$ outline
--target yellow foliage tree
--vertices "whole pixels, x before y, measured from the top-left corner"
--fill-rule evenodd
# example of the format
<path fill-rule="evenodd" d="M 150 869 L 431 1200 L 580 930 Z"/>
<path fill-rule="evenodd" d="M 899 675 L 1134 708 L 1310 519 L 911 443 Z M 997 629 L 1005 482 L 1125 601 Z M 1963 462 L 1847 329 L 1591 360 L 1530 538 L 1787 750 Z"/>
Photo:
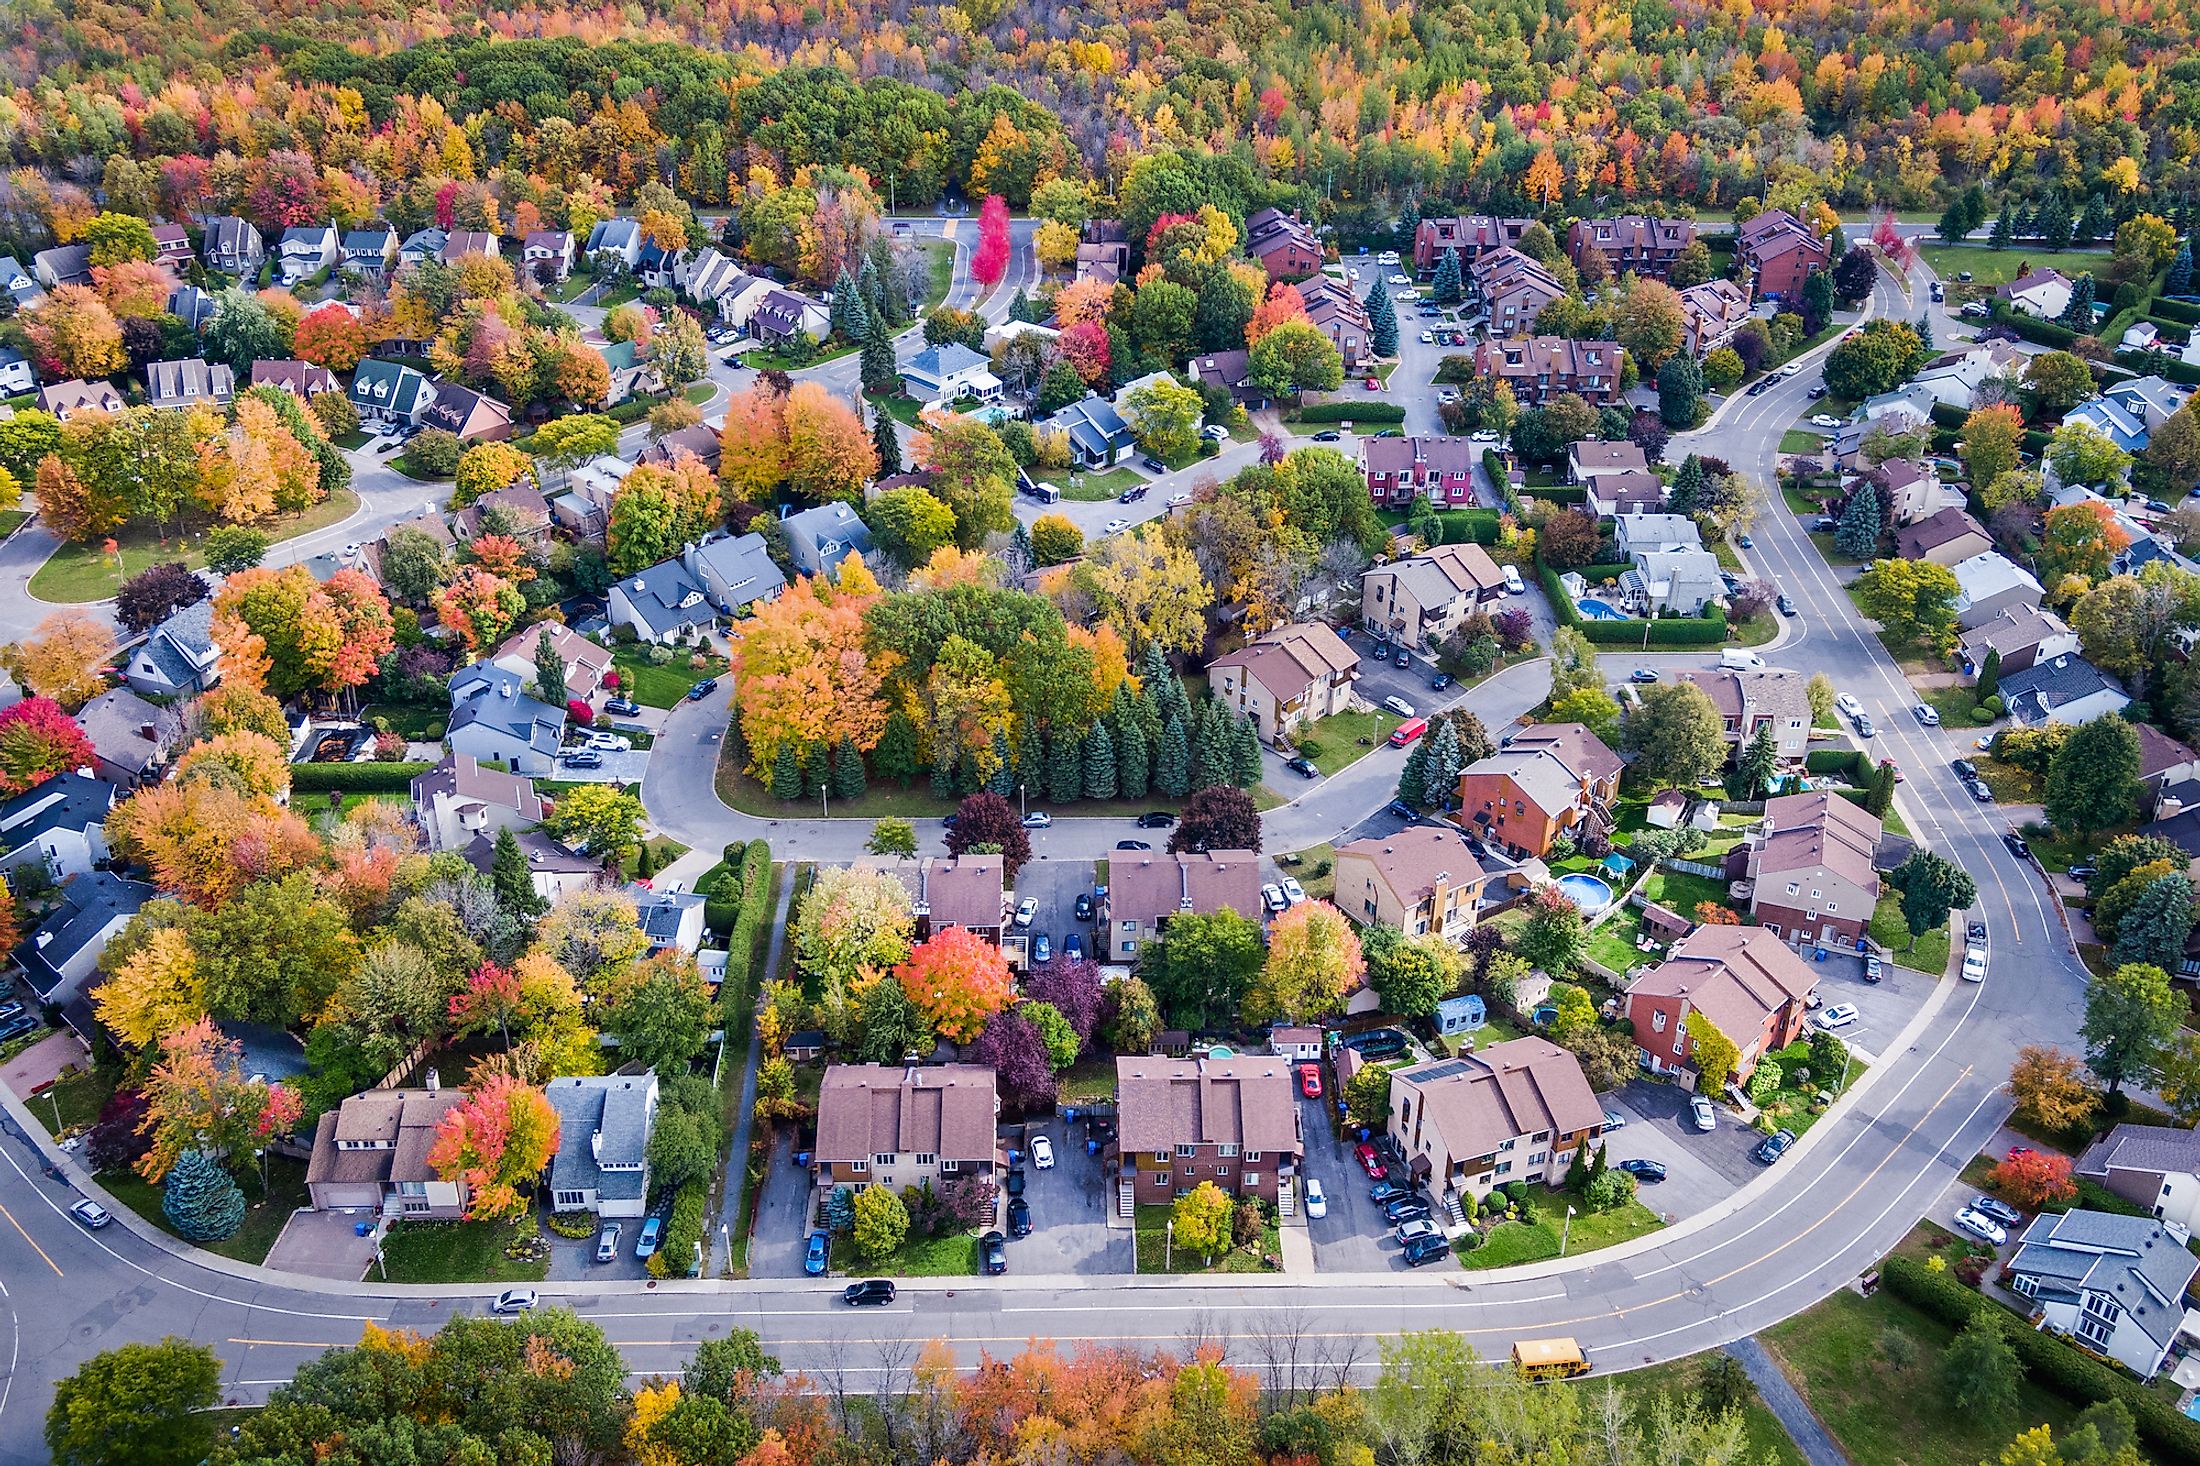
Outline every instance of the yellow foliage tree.
<path fill-rule="evenodd" d="M 72 608 L 52 613 L 41 620 L 28 640 L 0 649 L 0 664 L 27 690 L 72 710 L 96 694 L 105 683 L 101 673 L 114 647 L 113 635 L 84 610 Z"/>
<path fill-rule="evenodd" d="M 104 1026 L 127 1046 L 140 1051 L 155 1046 L 163 1035 L 180 1030 L 206 1015 L 205 988 L 187 934 L 180 926 L 158 929 L 91 995 L 95 1012 Z"/>

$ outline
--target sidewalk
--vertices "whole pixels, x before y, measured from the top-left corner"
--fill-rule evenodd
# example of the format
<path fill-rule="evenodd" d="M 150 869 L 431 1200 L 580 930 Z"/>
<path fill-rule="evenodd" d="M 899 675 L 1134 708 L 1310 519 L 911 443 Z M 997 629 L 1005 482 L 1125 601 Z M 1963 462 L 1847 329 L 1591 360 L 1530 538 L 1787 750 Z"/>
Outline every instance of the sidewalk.
<path fill-rule="evenodd" d="M 724 1248 L 715 1270 L 706 1268 L 706 1275 L 725 1272 L 732 1265 L 731 1229 L 743 1225 L 740 1213 L 747 1161 L 754 1125 L 757 1078 L 761 1058 L 759 1037 L 752 1024 L 747 1039 L 735 1131 L 724 1162 L 727 1174 L 717 1221 L 718 1245 Z M 784 948 L 794 886 L 791 873 L 783 874 L 764 965 L 751 974 L 752 989 L 757 990 L 777 972 Z M 692 859 L 698 852 L 692 852 L 682 860 Z"/>
<path fill-rule="evenodd" d="M 1742 1364 L 1767 1408 L 1773 1413 L 1810 1466 L 1850 1466 L 1848 1458 L 1772 1357 L 1754 1338 L 1745 1338 L 1727 1346 L 1726 1352 Z"/>

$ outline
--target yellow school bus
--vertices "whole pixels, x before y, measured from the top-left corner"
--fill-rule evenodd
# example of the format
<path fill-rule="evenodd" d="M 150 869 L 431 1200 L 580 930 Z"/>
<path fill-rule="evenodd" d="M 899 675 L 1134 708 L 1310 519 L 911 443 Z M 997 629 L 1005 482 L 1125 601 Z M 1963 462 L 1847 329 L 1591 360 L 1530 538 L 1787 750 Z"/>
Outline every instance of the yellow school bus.
<path fill-rule="evenodd" d="M 1592 1366 L 1576 1342 L 1570 1336 L 1545 1339 L 1516 1341 L 1512 1350 L 1513 1361 L 1522 1374 L 1530 1378 L 1545 1379 L 1569 1378 L 1587 1373 Z"/>

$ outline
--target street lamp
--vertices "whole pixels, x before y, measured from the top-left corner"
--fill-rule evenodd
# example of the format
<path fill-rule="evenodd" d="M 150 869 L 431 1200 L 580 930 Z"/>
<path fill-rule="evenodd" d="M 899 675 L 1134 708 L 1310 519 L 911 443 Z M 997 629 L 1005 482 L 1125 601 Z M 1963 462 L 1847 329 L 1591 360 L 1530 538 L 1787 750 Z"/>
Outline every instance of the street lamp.
<path fill-rule="evenodd" d="M 1025 785 L 1019 781 L 1017 788 L 1019 799 L 1019 819 L 1023 818 L 1026 812 L 1025 803 Z"/>
<path fill-rule="evenodd" d="M 1566 1252 L 1568 1240 L 1570 1236 L 1570 1225 L 1575 1213 L 1575 1206 L 1568 1204 L 1566 1214 L 1566 1219 L 1562 1229 L 1562 1236 L 1559 1256 L 1563 1257 Z"/>

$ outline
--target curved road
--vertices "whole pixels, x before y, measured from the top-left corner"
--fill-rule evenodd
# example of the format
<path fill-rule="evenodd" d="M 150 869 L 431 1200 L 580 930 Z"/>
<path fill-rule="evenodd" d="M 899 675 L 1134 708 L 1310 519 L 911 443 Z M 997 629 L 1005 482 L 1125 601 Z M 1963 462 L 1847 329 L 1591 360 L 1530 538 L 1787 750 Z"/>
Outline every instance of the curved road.
<path fill-rule="evenodd" d="M 1756 533 L 1759 569 L 1793 595 L 1804 612 L 1778 660 L 1827 672 L 1866 703 L 1910 776 L 1899 797 L 1908 824 L 1976 875 L 1994 954 L 1985 985 L 1945 981 L 1872 1072 L 1780 1164 L 1712 1210 L 1628 1246 L 1507 1272 L 1332 1274 L 1232 1279 L 914 1279 L 889 1310 L 845 1312 L 822 1282 L 545 1286 L 607 1330 L 639 1374 L 677 1370 L 694 1344 L 736 1326 L 754 1329 L 790 1366 L 867 1387 L 904 1379 L 919 1340 L 945 1338 L 965 1362 L 1050 1337 L 1158 1348 L 1223 1339 L 1233 1361 L 1305 1384 L 1370 1367 L 1379 1337 L 1405 1328 L 1451 1327 L 1489 1357 L 1518 1337 L 1570 1332 L 1609 1370 L 1707 1350 L 1764 1328 L 1839 1288 L 1897 1243 L 1992 1134 L 2009 1107 L 1999 1088 L 2018 1045 L 2076 1031 L 2085 983 L 2037 871 L 2006 853 L 1997 820 L 1956 786 L 1945 761 L 1963 750 L 1960 736 L 1915 727 L 1908 688 L 1793 518 L 1777 512 Z M 120 1225 L 86 1234 L 62 1213 L 82 1176 L 12 1100 L 0 1152 L 0 1309 L 5 1309 L 5 1374 L 0 1376 L 0 1463 L 41 1461 L 37 1428 L 53 1382 L 94 1351 L 171 1332 L 213 1344 L 223 1359 L 225 1397 L 255 1401 L 319 1349 L 356 1342 L 365 1321 L 431 1329 L 454 1312 L 480 1312 L 492 1288 L 321 1284 L 190 1253 L 121 1211 Z M 1678 442 L 1769 476 L 1781 431 L 1807 411 L 1807 373 L 1758 398 L 1737 398 L 1711 426 Z M 1331 835 L 1369 807 L 1393 773 L 1378 753 L 1271 818 L 1279 847 L 1312 830 Z M 723 811 L 697 783 L 653 780 L 644 792 L 668 829 L 749 831 L 752 821 Z M 782 853 L 830 860 L 866 827 L 839 821 L 767 828 Z M 1539 696 L 1540 669 L 1530 665 L 1480 685 L 1467 700 L 1502 724 Z M 1118 821 L 1062 821 L 1039 838 L 1045 853 L 1068 855 L 1117 837 Z M 708 745 L 723 708 L 694 706 L 677 717 L 667 739 Z M 1884 280 L 1873 308 L 1904 315 L 1915 310 Z M 656 760 L 660 768 L 709 768 L 701 758 Z M 75 1181 L 40 1174 L 49 1156 Z"/>

